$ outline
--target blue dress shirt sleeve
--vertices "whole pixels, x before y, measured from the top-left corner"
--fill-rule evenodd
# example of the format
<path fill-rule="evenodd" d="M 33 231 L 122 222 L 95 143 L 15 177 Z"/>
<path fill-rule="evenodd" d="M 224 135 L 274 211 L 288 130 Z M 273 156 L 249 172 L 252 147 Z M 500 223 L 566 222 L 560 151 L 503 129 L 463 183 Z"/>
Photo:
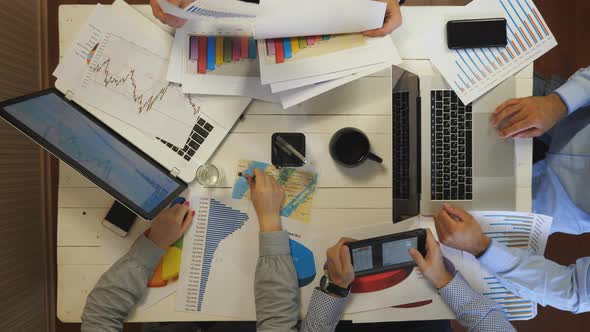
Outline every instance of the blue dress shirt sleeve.
<path fill-rule="evenodd" d="M 301 332 L 330 332 L 334 331 L 339 321 L 342 316 L 349 297 L 340 298 L 327 294 L 316 288 L 313 292 L 305 319 L 302 321 Z"/>
<path fill-rule="evenodd" d="M 499 332 L 508 331 L 516 331 L 507 319 L 504 313 L 496 302 L 474 291 L 461 274 L 457 272 L 452 281 L 444 287 L 438 290 L 439 293 L 447 305 L 452 309 L 460 323 L 464 326 L 468 328 L 468 331 L 495 331 Z"/>
<path fill-rule="evenodd" d="M 559 95 L 566 105 L 569 113 L 571 113 L 583 107 L 590 105 L 590 67 L 588 67 L 580 70 L 575 74 L 562 86 L 554 92 Z"/>
<path fill-rule="evenodd" d="M 544 306 L 548 305 L 563 310 L 578 313 L 590 311 L 590 257 L 580 258 L 575 264 L 568 266 L 562 266 L 539 255 L 530 250 L 516 249 L 510 249 L 499 243 L 493 241 L 483 256 L 479 258 L 480 263 L 496 276 L 503 285 L 515 294 L 525 299 L 531 300 Z"/>

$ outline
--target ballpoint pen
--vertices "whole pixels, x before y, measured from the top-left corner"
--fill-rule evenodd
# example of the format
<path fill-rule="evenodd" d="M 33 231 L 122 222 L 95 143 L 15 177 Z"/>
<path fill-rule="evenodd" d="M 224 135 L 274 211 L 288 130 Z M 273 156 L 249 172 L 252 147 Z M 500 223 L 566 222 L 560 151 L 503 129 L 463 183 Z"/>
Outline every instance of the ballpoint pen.
<path fill-rule="evenodd" d="M 256 177 L 256 175 L 248 175 L 241 172 L 238 172 L 238 176 L 241 177 L 243 177 L 248 180 L 251 179 L 253 180 L 251 181 L 255 181 Z"/>
<path fill-rule="evenodd" d="M 276 140 L 277 145 L 283 149 L 287 149 L 288 150 L 305 164 L 307 163 L 307 161 L 303 155 L 296 149 L 290 144 L 281 137 L 277 135 Z"/>

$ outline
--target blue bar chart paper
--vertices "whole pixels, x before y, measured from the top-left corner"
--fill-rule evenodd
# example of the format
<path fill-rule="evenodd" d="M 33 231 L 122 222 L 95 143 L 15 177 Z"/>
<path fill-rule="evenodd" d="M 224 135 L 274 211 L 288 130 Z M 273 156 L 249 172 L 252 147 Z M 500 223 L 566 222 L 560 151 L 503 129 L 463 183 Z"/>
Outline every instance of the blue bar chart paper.
<path fill-rule="evenodd" d="M 552 218 L 545 216 L 528 213 L 508 212 L 472 212 L 473 217 L 481 224 L 483 231 L 489 238 L 514 250 L 530 250 L 543 256 L 552 221 Z M 463 254 L 463 258 L 453 262 L 458 263 L 458 268 L 472 286 L 476 290 L 492 300 L 496 301 L 505 313 L 509 320 L 528 320 L 534 318 L 537 313 L 537 303 L 519 297 L 503 285 L 500 280 L 483 268 L 472 255 Z M 445 257 L 452 259 L 453 254 L 445 251 Z"/>
<path fill-rule="evenodd" d="M 508 45 L 504 47 L 476 48 L 452 50 L 448 49 L 443 39 L 438 47 L 432 52 L 431 57 L 432 62 L 443 75 L 447 82 L 465 104 L 472 102 L 524 68 L 557 45 L 557 42 L 532 0 L 491 0 L 485 4 L 493 3 L 507 20 L 507 28 Z M 465 8 L 476 10 L 482 5 L 476 4 Z M 478 4 L 485 3 L 479 0 Z"/>
<path fill-rule="evenodd" d="M 227 198 L 192 197 L 190 200 L 197 213 L 189 229 L 184 236 L 181 267 L 177 289 L 176 308 L 180 311 L 205 313 L 215 315 L 237 317 L 245 320 L 252 319 L 255 314 L 253 305 L 254 301 L 252 288 L 259 254 L 259 229 L 256 214 L 250 202 L 242 200 L 234 200 Z M 288 231 L 291 254 L 297 274 L 299 286 L 304 287 L 310 284 L 316 277 L 316 266 L 313 252 L 309 249 L 306 237 L 306 224 L 289 218 L 283 218 L 283 230 Z M 231 298 L 224 297 L 231 293 Z"/>

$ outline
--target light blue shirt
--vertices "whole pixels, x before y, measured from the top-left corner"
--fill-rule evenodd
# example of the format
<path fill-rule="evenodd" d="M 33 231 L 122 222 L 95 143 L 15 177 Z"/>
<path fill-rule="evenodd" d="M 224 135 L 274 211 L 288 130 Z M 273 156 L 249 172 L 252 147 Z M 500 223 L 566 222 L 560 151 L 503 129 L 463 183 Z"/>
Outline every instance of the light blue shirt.
<path fill-rule="evenodd" d="M 565 103 L 570 114 L 582 108 L 590 105 L 590 67 L 581 69 L 576 73 L 563 85 L 554 92 L 559 95 Z"/>
<path fill-rule="evenodd" d="M 483 256 L 479 258 L 480 263 L 496 276 L 501 283 L 512 292 L 520 297 L 534 301 L 544 306 L 548 305 L 563 310 L 578 313 L 590 311 L 590 257 L 578 259 L 575 265 L 565 266 L 560 265 L 528 250 L 520 249 L 510 249 L 500 243 L 493 241 Z"/>
<path fill-rule="evenodd" d="M 550 140 L 550 147 L 545 160 L 534 165 L 533 170 L 533 212 L 552 216 L 554 220 L 551 232 L 560 232 L 572 234 L 578 234 L 590 232 L 590 196 L 587 188 L 590 188 L 590 106 L 590 67 L 579 71 L 561 87 L 555 91 L 562 99 L 567 106 L 569 115 L 559 123 L 549 132 Z"/>
<path fill-rule="evenodd" d="M 590 67 L 579 71 L 566 83 L 555 91 L 567 105 L 569 116 L 563 120 L 549 133 L 551 141 L 546 160 L 536 163 L 533 170 L 533 212 L 549 215 L 555 218 L 550 232 L 561 232 L 575 234 L 590 232 L 590 196 L 587 191 L 590 186 L 590 107 Z M 539 303 L 575 313 L 590 311 L 590 257 L 580 258 L 574 265 L 562 266 L 528 250 L 510 249 L 499 243 L 492 241 L 491 245 L 478 261 L 497 277 L 504 286 L 519 296 Z"/>

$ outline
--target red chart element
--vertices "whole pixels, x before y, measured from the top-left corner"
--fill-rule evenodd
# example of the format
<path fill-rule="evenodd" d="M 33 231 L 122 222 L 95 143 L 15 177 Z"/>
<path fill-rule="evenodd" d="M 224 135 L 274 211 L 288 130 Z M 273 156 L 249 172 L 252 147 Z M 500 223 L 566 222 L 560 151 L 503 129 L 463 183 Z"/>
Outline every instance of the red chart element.
<path fill-rule="evenodd" d="M 392 308 L 401 308 L 403 309 L 414 308 L 428 305 L 434 302 L 431 300 L 426 300 L 424 301 L 423 301 L 412 303 L 395 306 Z"/>
<path fill-rule="evenodd" d="M 352 284 L 351 291 L 353 293 L 367 293 L 374 292 L 386 289 L 394 286 L 404 281 L 411 273 L 414 268 L 408 268 L 402 269 L 389 271 L 372 275 L 357 277 Z"/>

